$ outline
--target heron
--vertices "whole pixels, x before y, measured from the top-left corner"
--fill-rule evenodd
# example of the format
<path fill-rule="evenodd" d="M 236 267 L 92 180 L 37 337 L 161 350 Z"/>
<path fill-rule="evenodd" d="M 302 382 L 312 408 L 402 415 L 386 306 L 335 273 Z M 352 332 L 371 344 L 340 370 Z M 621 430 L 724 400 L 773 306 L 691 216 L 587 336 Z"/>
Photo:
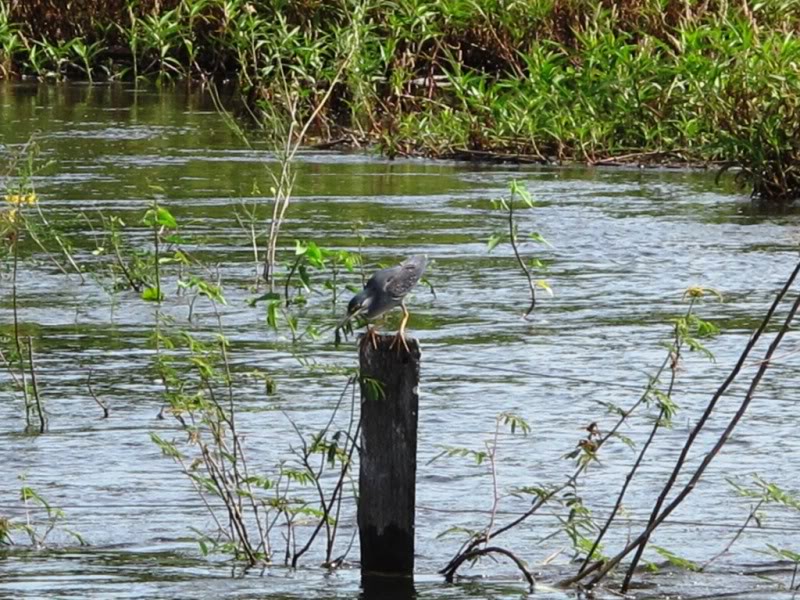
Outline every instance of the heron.
<path fill-rule="evenodd" d="M 339 324 L 337 330 L 356 317 L 362 316 L 368 320 L 373 320 L 399 306 L 403 309 L 403 317 L 399 330 L 390 348 L 394 347 L 399 341 L 409 353 L 409 349 L 405 339 L 405 328 L 410 315 L 405 304 L 405 298 L 418 282 L 425 270 L 427 263 L 427 255 L 416 255 L 408 258 L 396 266 L 379 270 L 372 275 L 365 285 L 362 291 L 355 295 L 348 304 L 347 314 Z M 373 347 L 377 349 L 376 334 L 375 330 L 368 324 L 365 339 L 372 341 Z"/>

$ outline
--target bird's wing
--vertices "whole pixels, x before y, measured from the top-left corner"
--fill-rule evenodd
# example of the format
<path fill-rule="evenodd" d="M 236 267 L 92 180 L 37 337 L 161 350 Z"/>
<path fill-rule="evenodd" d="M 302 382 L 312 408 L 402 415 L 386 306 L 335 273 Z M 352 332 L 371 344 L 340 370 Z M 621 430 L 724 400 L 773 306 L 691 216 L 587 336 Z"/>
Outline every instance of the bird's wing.
<path fill-rule="evenodd" d="M 411 257 L 396 267 L 390 269 L 384 286 L 384 290 L 397 300 L 401 300 L 416 284 L 424 272 L 427 262 L 427 257 L 421 255 Z"/>

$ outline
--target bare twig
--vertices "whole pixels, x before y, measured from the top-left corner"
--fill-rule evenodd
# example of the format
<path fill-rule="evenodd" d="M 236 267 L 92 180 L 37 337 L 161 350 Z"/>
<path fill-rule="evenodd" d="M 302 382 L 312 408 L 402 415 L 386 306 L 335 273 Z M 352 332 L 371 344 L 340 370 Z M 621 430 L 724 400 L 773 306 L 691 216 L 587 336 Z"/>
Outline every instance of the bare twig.
<path fill-rule="evenodd" d="M 26 427 L 31 427 L 31 406 L 26 378 L 25 364 L 20 337 L 18 295 L 19 239 L 19 231 L 14 232 L 13 247 L 12 276 L 12 304 L 13 326 L 13 335 L 19 370 L 19 376 L 21 380 L 21 388 L 25 405 L 26 419 Z M 9 366 L 9 372 L 13 372 Z"/>
<path fill-rule="evenodd" d="M 524 313 L 523 318 L 527 319 L 536 306 L 535 286 L 532 275 L 529 269 L 520 255 L 517 244 L 517 233 L 513 217 L 514 195 L 513 189 L 508 202 L 508 217 L 510 238 L 510 242 L 515 256 L 520 267 L 524 273 L 528 281 L 531 298 L 531 302 L 526 312 Z"/>
<path fill-rule="evenodd" d="M 94 390 L 92 384 L 93 371 L 90 369 L 87 381 L 87 386 L 91 396 L 98 405 L 103 411 L 103 418 L 105 419 L 109 417 L 109 408 L 107 404 L 99 399 Z"/>
<path fill-rule="evenodd" d="M 39 432 L 44 433 L 47 428 L 47 422 L 40 396 L 38 386 L 36 375 L 36 368 L 34 359 L 33 342 L 31 336 L 27 336 L 27 346 L 32 387 L 39 423 Z"/>
<path fill-rule="evenodd" d="M 666 406 L 662 406 L 649 435 L 634 464 L 626 476 L 625 481 L 619 493 L 614 506 L 606 521 L 598 534 L 592 547 L 585 557 L 577 575 L 561 582 L 564 585 L 570 585 L 581 579 L 583 572 L 587 567 L 617 514 L 621 506 L 629 485 L 633 479 L 658 430 L 662 424 L 667 408 Z M 666 394 L 670 398 L 673 392 L 681 354 L 682 342 L 677 323 L 674 328 L 674 341 L 670 353 L 670 364 L 671 372 L 669 385 Z M 691 315 L 694 304 L 693 298 L 686 313 L 685 319 Z"/>
<path fill-rule="evenodd" d="M 705 571 L 712 563 L 728 552 L 735 542 L 736 542 L 746 529 L 751 521 L 756 517 L 758 511 L 766 499 L 762 498 L 751 510 L 747 518 L 741 527 L 737 531 L 733 537 L 724 548 L 705 563 L 700 569 L 701 571 Z"/>
<path fill-rule="evenodd" d="M 302 255 L 298 255 L 295 260 L 286 279 L 284 292 L 285 302 L 285 306 L 287 309 L 290 305 L 290 286 L 292 278 L 298 267 L 302 259 Z"/>
<path fill-rule="evenodd" d="M 688 451 L 696 437 L 705 425 L 718 401 L 739 373 L 753 348 L 770 321 L 780 302 L 788 291 L 800 271 L 800 262 L 793 272 L 776 298 L 758 329 L 752 336 L 730 374 L 714 395 L 686 442 L 672 474 L 656 502 L 648 525 L 643 532 L 614 557 L 604 562 L 597 562 L 587 569 L 585 574 L 597 570 L 597 574 L 589 584 L 590 587 L 595 585 L 619 563 L 623 558 L 636 549 L 637 553 L 629 568 L 623 588 L 627 588 L 632 572 L 652 533 L 691 492 L 708 466 L 718 454 L 743 416 L 752 400 L 756 389 L 766 371 L 769 367 L 772 356 L 788 330 L 792 320 L 800 307 L 800 294 L 795 300 L 784 323 L 768 348 L 761 366 L 752 380 L 747 392 L 736 413 L 730 420 L 723 433 L 702 461 L 688 482 L 668 505 L 660 510 L 686 459 Z"/>
<path fill-rule="evenodd" d="M 130 273 L 121 255 L 119 245 L 112 238 L 112 245 L 114 249 L 115 256 L 118 265 L 128 283 L 135 292 L 142 292 L 142 283 L 134 279 Z"/>
<path fill-rule="evenodd" d="M 474 560 L 482 556 L 489 555 L 493 553 L 505 556 L 513 561 L 522 573 L 529 585 L 532 591 L 535 585 L 535 579 L 528 569 L 524 562 L 513 553 L 505 548 L 494 546 L 488 546 L 483 548 L 475 548 L 459 556 L 456 562 L 447 569 L 444 573 L 447 582 L 452 582 L 458 569 L 464 562 Z"/>
<path fill-rule="evenodd" d="M 491 537 L 491 532 L 493 528 L 500 499 L 498 488 L 496 461 L 496 457 L 500 426 L 501 422 L 499 416 L 496 420 L 496 425 L 493 440 L 490 448 L 488 448 L 488 455 L 492 480 L 493 499 L 490 514 L 489 523 L 487 526 L 485 536 L 485 542 L 487 545 Z"/>

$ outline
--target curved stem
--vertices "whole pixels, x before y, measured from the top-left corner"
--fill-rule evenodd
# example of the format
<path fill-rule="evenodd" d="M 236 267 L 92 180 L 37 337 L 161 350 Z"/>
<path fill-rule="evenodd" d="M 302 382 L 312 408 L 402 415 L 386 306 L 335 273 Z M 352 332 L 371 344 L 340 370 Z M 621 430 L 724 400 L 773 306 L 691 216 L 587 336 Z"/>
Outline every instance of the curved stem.
<path fill-rule="evenodd" d="M 775 351 L 780 344 L 800 306 L 800 294 L 795 300 L 783 325 L 769 347 L 758 371 L 751 381 L 749 388 L 736 413 L 730 420 L 723 433 L 705 457 L 688 482 L 678 494 L 664 509 L 659 512 L 686 459 L 690 447 L 707 422 L 716 404 L 739 373 L 747 357 L 774 314 L 775 310 L 800 271 L 799 263 L 776 298 L 759 328 L 751 338 L 731 373 L 717 391 L 686 442 L 669 480 L 662 491 L 655 505 L 648 525 L 642 533 L 614 557 L 604 563 L 597 562 L 585 572 L 600 570 L 589 585 L 594 586 L 626 556 L 636 548 L 637 553 L 628 571 L 632 572 L 648 541 L 651 534 L 692 491 L 708 466 L 720 451 L 743 416 L 752 400 L 756 389 L 768 367 Z"/>
<path fill-rule="evenodd" d="M 531 297 L 531 304 L 523 316 L 526 320 L 536 306 L 535 287 L 531 273 L 521 256 L 519 252 L 516 240 L 516 234 L 513 217 L 514 192 L 513 190 L 508 202 L 508 207 L 510 242 L 514 253 L 518 263 L 527 278 Z"/>
<path fill-rule="evenodd" d="M 512 560 L 522 573 L 532 590 L 535 585 L 535 579 L 528 569 L 524 562 L 513 553 L 505 548 L 493 546 L 482 548 L 477 548 L 463 554 L 459 558 L 444 574 L 447 582 L 452 582 L 458 569 L 464 562 L 494 553 L 503 555 Z"/>

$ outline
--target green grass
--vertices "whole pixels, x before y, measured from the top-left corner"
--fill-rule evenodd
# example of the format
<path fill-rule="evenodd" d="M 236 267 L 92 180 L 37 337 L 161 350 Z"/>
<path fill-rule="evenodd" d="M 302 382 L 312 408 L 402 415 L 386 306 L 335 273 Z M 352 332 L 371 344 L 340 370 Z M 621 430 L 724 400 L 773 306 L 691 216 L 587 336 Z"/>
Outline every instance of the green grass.
<path fill-rule="evenodd" d="M 235 78 L 253 105 L 274 116 L 275 103 L 296 95 L 300 112 L 308 116 L 345 65 L 330 102 L 316 121 L 317 134 L 324 138 L 347 133 L 369 142 L 377 141 L 386 154 L 421 154 L 436 157 L 519 157 L 540 161 L 708 163 L 735 170 L 738 180 L 764 202 L 783 206 L 799 196 L 800 86 L 800 0 L 713 4 L 670 0 L 312 0 L 164 0 L 156 12 L 154 2 L 84 0 L 85 11 L 54 30 L 55 9 L 35 11 L 38 0 L 10 5 L 7 0 L 0 7 L 0 76 L 31 75 L 44 79 Z"/>

